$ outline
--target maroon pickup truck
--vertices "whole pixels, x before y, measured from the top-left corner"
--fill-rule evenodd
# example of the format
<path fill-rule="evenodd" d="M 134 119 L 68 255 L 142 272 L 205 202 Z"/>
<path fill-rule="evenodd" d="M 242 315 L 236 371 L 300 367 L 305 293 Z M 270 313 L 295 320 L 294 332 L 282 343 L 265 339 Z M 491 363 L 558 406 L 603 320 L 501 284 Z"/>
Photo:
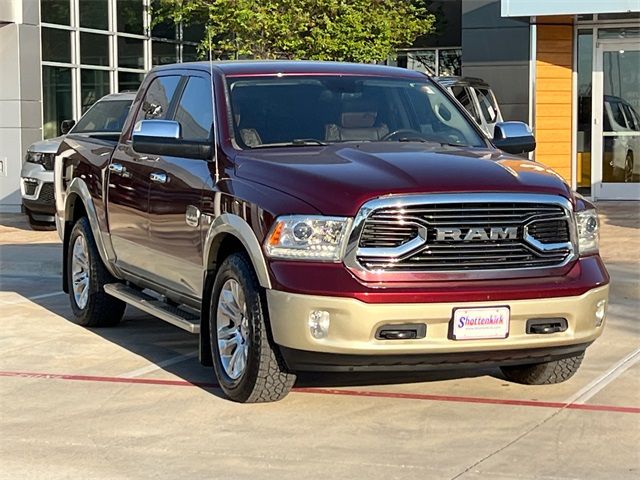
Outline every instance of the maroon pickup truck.
<path fill-rule="evenodd" d="M 536 148 L 530 128 L 519 122 L 497 123 L 491 142 L 453 98 L 427 76 L 407 70 L 383 66 L 336 63 L 276 62 L 207 62 L 162 66 L 150 71 L 136 97 L 119 141 L 67 135 L 56 157 L 56 193 L 58 229 L 64 241 L 64 287 L 78 323 L 89 327 L 116 326 L 129 304 L 200 336 L 200 362 L 213 366 L 220 387 L 235 402 L 278 401 L 292 388 L 298 371 L 417 370 L 495 364 L 509 380 L 532 385 L 565 381 L 577 371 L 587 347 L 602 333 L 607 306 L 609 277 L 598 252 L 598 217 L 593 205 L 573 192 L 557 173 L 520 155 Z"/>

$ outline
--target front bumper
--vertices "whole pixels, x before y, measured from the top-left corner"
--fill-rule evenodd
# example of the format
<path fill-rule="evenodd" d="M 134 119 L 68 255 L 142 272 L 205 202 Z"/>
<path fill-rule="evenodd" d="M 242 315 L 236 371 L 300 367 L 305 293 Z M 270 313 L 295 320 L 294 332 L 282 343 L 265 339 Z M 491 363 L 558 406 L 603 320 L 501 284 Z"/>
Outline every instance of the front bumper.
<path fill-rule="evenodd" d="M 604 323 L 596 327 L 594 315 L 598 301 L 608 300 L 609 286 L 605 285 L 588 291 L 582 295 L 552 298 L 481 302 L 412 303 L 372 304 L 349 298 L 295 294 L 274 290 L 266 291 L 272 331 L 275 342 L 282 347 L 290 367 L 300 369 L 336 370 L 341 365 L 350 371 L 353 366 L 441 364 L 464 364 L 469 362 L 532 363 L 532 358 L 553 358 L 569 355 L 584 349 L 601 334 Z M 451 338 L 450 329 L 453 309 L 460 307 L 507 306 L 511 312 L 509 336 L 504 339 L 490 339 L 457 341 Z M 419 323 L 426 324 L 426 334 L 424 338 L 408 340 L 382 340 L 375 337 L 380 326 Z M 568 328 L 562 332 L 547 334 L 526 334 L 526 321 L 538 318 L 565 318 Z M 308 324 L 309 313 L 314 310 L 328 311 L 330 315 L 330 324 L 326 338 L 317 339 L 312 336 Z"/>
<path fill-rule="evenodd" d="M 51 170 L 46 170 L 42 165 L 26 162 L 23 165 L 21 173 L 21 188 L 22 202 L 25 208 L 31 213 L 35 220 L 46 222 L 54 222 L 55 207 L 54 190 L 53 182 L 55 173 Z"/>

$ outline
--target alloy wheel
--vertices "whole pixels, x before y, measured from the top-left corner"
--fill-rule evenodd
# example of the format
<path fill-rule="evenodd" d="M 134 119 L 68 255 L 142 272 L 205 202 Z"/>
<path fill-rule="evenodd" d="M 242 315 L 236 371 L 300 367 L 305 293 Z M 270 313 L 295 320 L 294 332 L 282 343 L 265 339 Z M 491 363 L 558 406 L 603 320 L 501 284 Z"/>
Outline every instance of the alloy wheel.
<path fill-rule="evenodd" d="M 84 235 L 78 235 L 74 242 L 72 251 L 71 272 L 73 294 L 75 302 L 79 309 L 84 309 L 88 302 L 90 275 L 89 258 L 87 244 Z"/>
<path fill-rule="evenodd" d="M 243 289 L 237 280 L 229 279 L 223 284 L 218 300 L 216 320 L 218 349 L 221 362 L 226 374 L 233 380 L 239 379 L 246 369 L 249 347 L 249 321 L 247 315 L 247 306 Z"/>

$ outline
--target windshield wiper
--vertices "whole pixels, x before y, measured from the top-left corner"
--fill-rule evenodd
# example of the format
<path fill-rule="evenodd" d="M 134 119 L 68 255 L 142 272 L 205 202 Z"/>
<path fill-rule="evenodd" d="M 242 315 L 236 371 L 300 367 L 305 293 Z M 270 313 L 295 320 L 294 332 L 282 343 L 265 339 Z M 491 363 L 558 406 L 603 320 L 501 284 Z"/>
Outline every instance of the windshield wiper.
<path fill-rule="evenodd" d="M 265 144 L 256 145 L 251 147 L 252 149 L 261 148 L 273 148 L 277 147 L 300 146 L 304 146 L 317 145 L 324 146 L 329 143 L 316 139 L 310 138 L 306 138 L 304 139 L 295 139 L 290 142 L 285 142 Z"/>

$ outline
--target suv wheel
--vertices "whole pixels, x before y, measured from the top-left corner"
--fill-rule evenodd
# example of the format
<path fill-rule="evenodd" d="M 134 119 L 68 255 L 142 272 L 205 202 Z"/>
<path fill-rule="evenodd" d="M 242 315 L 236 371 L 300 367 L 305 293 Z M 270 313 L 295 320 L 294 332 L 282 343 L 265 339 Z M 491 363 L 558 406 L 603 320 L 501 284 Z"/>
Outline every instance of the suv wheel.
<path fill-rule="evenodd" d="M 584 351 L 579 354 L 574 356 L 554 361 L 527 365 L 505 366 L 500 367 L 505 377 L 512 382 L 529 385 L 555 384 L 563 382 L 571 378 L 578 370 L 584 357 Z"/>
<path fill-rule="evenodd" d="M 107 271 L 98 253 L 88 219 L 84 216 L 74 226 L 71 232 L 67 255 L 67 267 L 68 283 L 70 290 L 69 296 L 76 323 L 89 327 L 100 327 L 117 325 L 123 316 L 126 306 L 124 302 L 105 293 L 103 288 L 105 284 L 117 282 L 115 278 Z"/>
<path fill-rule="evenodd" d="M 251 403 L 276 401 L 285 397 L 293 386 L 296 376 L 287 370 L 271 337 L 264 292 L 246 255 L 235 253 L 226 258 L 219 269 L 214 282 L 210 307 L 210 323 L 209 328 L 214 368 L 219 384 L 227 396 L 236 402 Z"/>

